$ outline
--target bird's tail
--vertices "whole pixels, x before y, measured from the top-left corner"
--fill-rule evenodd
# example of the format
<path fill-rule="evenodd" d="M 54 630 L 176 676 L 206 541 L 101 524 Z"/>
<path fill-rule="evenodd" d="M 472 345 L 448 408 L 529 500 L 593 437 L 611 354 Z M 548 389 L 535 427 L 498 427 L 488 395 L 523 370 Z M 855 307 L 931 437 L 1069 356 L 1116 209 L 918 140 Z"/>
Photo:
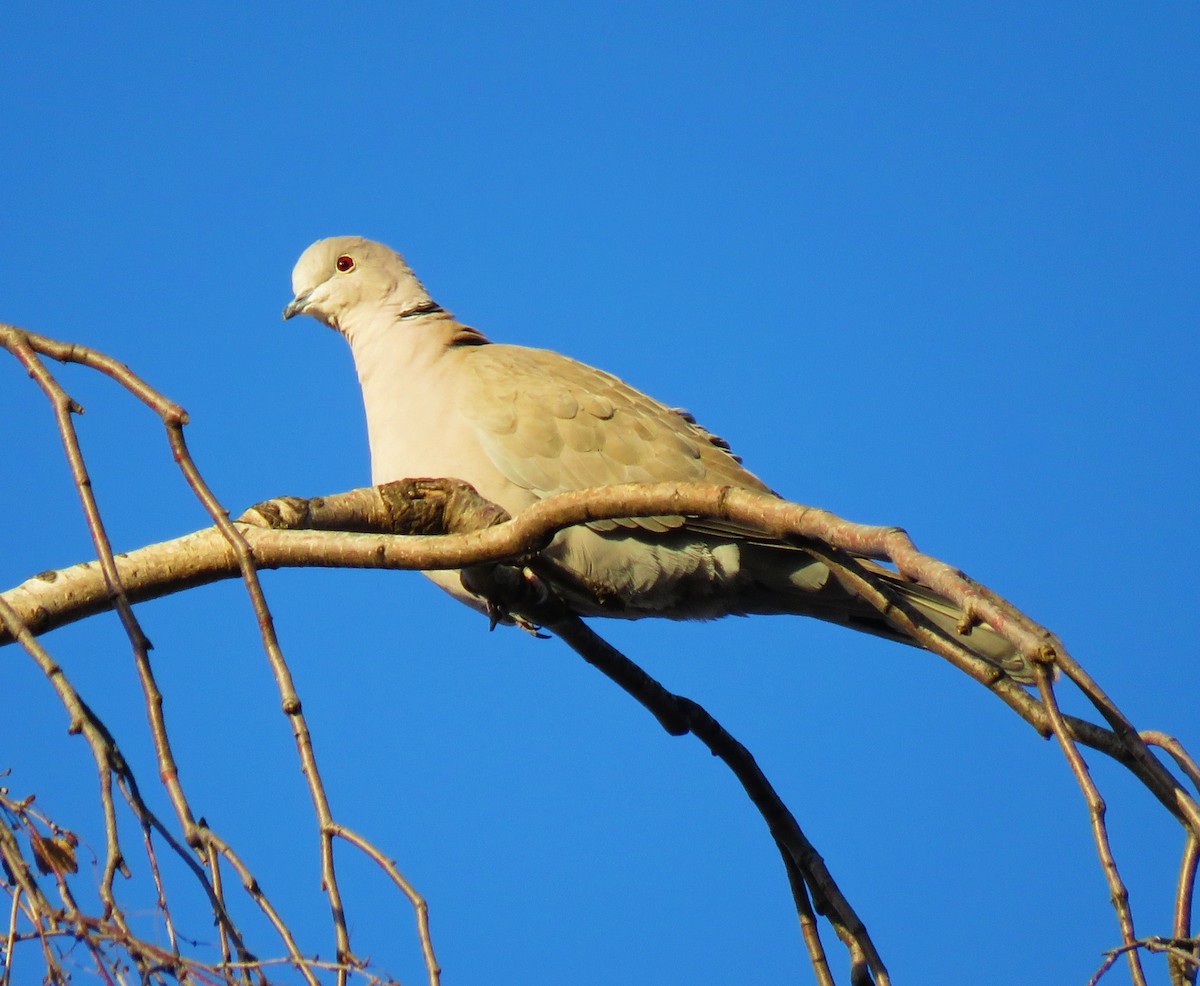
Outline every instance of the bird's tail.
<path fill-rule="evenodd" d="M 1033 684 L 1035 680 L 1028 663 L 1011 643 L 986 624 L 973 626 L 965 635 L 958 630 L 965 615 L 958 606 L 929 589 L 888 574 L 883 574 L 881 578 L 910 605 L 953 640 L 977 656 L 1001 668 L 1014 680 L 1023 684 Z"/>
<path fill-rule="evenodd" d="M 742 553 L 753 576 L 750 589 L 741 597 L 741 611 L 748 613 L 792 613 L 811 616 L 920 647 L 921 642 L 897 628 L 862 598 L 853 580 L 832 572 L 825 562 L 807 552 L 793 548 L 784 550 L 772 545 L 746 545 Z M 896 572 L 865 558 L 856 560 L 866 578 L 894 594 L 949 639 L 984 660 L 1003 670 L 1011 679 L 1026 685 L 1036 681 L 1026 660 L 999 634 L 987 624 L 974 626 L 966 633 L 959 632 L 964 616 L 960 608 L 932 590 L 902 578 Z"/>

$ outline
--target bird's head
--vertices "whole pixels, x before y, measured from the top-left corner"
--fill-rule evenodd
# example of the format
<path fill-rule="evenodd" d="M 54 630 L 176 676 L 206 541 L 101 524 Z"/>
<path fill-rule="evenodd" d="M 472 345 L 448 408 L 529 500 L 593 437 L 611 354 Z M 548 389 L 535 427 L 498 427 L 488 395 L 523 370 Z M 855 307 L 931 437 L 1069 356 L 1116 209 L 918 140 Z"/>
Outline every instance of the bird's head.
<path fill-rule="evenodd" d="M 343 332 L 347 314 L 364 305 L 375 311 L 382 309 L 393 310 L 398 315 L 430 303 L 429 295 L 401 256 L 386 245 L 356 236 L 339 236 L 316 241 L 304 251 L 293 269 L 292 284 L 295 297 L 283 310 L 284 320 L 300 314 L 311 315 L 333 328 Z"/>

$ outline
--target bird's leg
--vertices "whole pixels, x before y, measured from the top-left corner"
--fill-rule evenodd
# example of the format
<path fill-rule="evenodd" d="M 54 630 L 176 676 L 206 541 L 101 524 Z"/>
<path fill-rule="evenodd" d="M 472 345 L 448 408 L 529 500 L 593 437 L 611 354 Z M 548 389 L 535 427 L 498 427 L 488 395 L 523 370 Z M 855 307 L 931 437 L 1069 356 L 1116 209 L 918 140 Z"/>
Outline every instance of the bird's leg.
<path fill-rule="evenodd" d="M 492 631 L 500 623 L 511 623 L 539 638 L 546 638 L 536 623 L 521 615 L 522 610 L 544 606 L 551 597 L 550 589 L 529 567 L 506 564 L 484 564 L 463 569 L 460 575 L 463 586 L 484 603 Z"/>

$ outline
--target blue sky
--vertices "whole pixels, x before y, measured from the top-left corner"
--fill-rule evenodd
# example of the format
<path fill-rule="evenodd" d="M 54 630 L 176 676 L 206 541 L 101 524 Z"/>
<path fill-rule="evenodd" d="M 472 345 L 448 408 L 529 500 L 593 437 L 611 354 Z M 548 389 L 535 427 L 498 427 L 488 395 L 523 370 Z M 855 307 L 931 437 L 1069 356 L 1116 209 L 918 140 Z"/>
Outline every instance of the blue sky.
<path fill-rule="evenodd" d="M 1029 4 L 508 4 L 212 4 L 201 7 L 6 6 L 1 13 L 0 319 L 114 354 L 191 412 L 190 445 L 218 496 L 231 511 L 276 494 L 325 494 L 367 482 L 367 450 L 356 382 L 343 341 L 311 320 L 279 321 L 295 257 L 316 237 L 361 232 L 401 249 L 439 301 L 496 339 L 557 349 L 614 372 L 725 435 L 753 470 L 787 496 L 858 520 L 906 526 L 922 547 L 968 570 L 1054 629 L 1140 727 L 1164 729 L 1199 749 L 1195 694 L 1197 413 L 1200 236 L 1199 12 L 1193 3 Z M 263 576 L 340 818 L 382 844 L 427 897 L 445 983 L 809 982 L 784 874 L 764 826 L 720 766 L 693 741 L 675 739 L 559 644 L 496 631 L 413 574 L 291 571 Z M 1119 938 L 1080 796 L 1058 751 L 937 658 L 807 620 L 600 627 L 669 686 L 701 702 L 755 753 L 865 920 L 897 982 L 1084 982 Z M 141 606 L 195 808 L 242 849 L 313 951 L 332 953 L 304 790 L 244 596 L 229 584 Z M 46 406 L 16 363 L 0 364 L 2 585 L 92 555 Z M 80 431 L 116 547 L 126 550 L 204 525 L 152 420 L 111 385 L 69 368 L 61 378 L 87 409 Z M 45 683 L 10 649 L 1 669 L 0 769 L 64 823 L 93 832 L 94 774 Z M 1181 834 L 1119 771 L 1092 757 L 1141 934 L 1167 933 Z M 151 784 L 154 772 L 127 652 L 111 615 L 45 638 Z M 349 851 L 341 852 L 356 944 L 404 982 L 422 981 L 409 909 Z"/>

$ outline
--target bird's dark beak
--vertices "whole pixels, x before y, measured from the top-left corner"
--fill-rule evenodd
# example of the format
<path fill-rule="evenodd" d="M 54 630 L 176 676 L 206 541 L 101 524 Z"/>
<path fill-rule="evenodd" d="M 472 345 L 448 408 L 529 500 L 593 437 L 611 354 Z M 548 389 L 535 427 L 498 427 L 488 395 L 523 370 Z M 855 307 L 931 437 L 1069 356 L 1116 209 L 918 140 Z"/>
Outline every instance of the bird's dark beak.
<path fill-rule="evenodd" d="M 296 297 L 283 309 L 282 316 L 284 320 L 288 320 L 296 315 L 304 313 L 306 307 L 310 300 L 311 292 L 307 292 Z"/>

